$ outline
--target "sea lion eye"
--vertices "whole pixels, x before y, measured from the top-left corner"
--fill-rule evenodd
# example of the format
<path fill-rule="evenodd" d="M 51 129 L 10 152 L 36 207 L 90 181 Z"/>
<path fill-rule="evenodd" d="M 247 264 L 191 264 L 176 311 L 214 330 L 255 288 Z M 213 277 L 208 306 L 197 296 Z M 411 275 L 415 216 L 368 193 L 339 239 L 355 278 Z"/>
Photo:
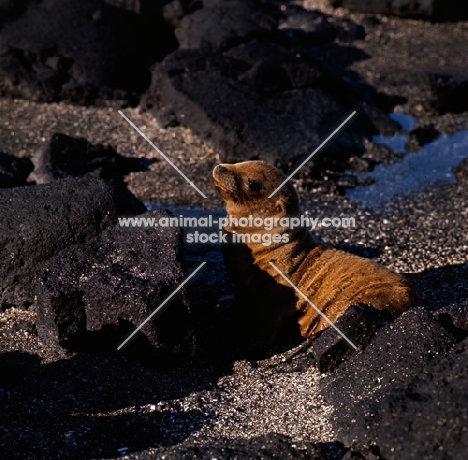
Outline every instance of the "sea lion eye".
<path fill-rule="evenodd" d="M 249 187 L 251 191 L 256 192 L 260 191 L 262 187 L 262 185 L 258 182 L 254 180 L 249 178 L 248 181 Z"/>

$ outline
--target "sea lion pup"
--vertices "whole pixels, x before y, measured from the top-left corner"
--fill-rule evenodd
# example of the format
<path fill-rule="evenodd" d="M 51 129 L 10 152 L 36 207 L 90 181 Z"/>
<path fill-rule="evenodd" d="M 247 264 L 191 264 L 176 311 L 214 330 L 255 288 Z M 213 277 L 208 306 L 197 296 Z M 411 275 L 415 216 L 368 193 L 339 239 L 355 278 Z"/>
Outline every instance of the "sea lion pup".
<path fill-rule="evenodd" d="M 230 237 L 231 242 L 223 246 L 225 265 L 236 287 L 236 294 L 233 308 L 239 315 L 241 322 L 249 325 L 252 333 L 271 343 L 285 325 L 292 322 L 302 337 L 307 338 L 329 326 L 328 322 L 299 294 L 287 282 L 270 263 L 271 262 L 333 323 L 348 307 L 357 303 L 370 304 L 380 310 L 389 309 L 397 315 L 413 306 L 420 305 L 419 297 L 404 277 L 370 260 L 316 243 L 306 227 L 289 228 L 281 218 L 300 217 L 299 197 L 289 181 L 270 199 L 269 195 L 287 178 L 280 170 L 265 161 L 248 161 L 235 164 L 220 164 L 215 167 L 212 174 L 215 187 L 225 202 L 227 215 L 224 227 Z M 259 221 L 253 218 L 273 218 L 273 225 L 258 226 Z"/>

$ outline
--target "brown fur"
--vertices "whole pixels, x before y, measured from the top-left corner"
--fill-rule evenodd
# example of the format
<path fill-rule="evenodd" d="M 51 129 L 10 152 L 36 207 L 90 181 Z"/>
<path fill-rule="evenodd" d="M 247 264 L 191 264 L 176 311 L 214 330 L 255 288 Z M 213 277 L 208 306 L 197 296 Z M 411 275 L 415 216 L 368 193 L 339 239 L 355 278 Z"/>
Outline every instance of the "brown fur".
<path fill-rule="evenodd" d="M 378 309 L 389 309 L 398 315 L 407 309 L 420 303 L 418 296 L 404 277 L 367 259 L 315 243 L 307 228 L 276 227 L 269 231 L 261 227 L 233 227 L 228 225 L 224 228 L 230 233 L 252 233 L 288 234 L 289 242 L 279 242 L 266 246 L 261 243 L 242 243 L 228 244 L 224 250 L 225 264 L 237 288 L 236 307 L 245 314 L 243 319 L 253 324 L 254 331 L 267 340 L 273 340 L 284 325 L 291 320 L 298 325 L 301 336 L 307 338 L 330 325 L 301 296 L 296 293 L 269 263 L 273 262 L 292 282 L 303 293 L 333 322 L 351 305 L 357 303 L 371 304 Z M 288 182 L 269 200 L 268 196 L 285 180 L 284 174 L 271 164 L 263 161 L 248 161 L 235 164 L 224 164 L 216 166 L 213 171 L 214 184 L 226 204 L 227 214 L 236 217 L 289 217 L 300 216 L 299 200 L 292 184 Z"/>

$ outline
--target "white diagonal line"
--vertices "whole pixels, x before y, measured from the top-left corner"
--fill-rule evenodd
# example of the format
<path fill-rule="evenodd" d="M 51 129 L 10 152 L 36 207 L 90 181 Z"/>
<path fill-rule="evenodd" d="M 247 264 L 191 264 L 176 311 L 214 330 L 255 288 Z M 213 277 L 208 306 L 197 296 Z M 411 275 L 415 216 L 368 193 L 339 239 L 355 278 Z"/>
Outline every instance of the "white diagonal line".
<path fill-rule="evenodd" d="M 339 127 L 335 129 L 332 134 L 331 134 L 315 149 L 313 153 L 302 162 L 278 187 L 270 194 L 268 198 L 272 198 L 272 196 L 276 194 L 299 170 L 334 136 L 356 113 L 355 110 Z"/>
<path fill-rule="evenodd" d="M 297 287 L 278 269 L 274 263 L 270 261 L 270 265 L 272 265 L 275 269 L 288 283 L 290 285 L 313 307 L 321 317 L 325 319 L 351 346 L 357 351 L 357 347 L 346 337 L 344 333 L 337 328 L 332 321 L 315 306 Z"/>
<path fill-rule="evenodd" d="M 206 199 L 207 198 L 205 194 L 182 172 L 160 149 L 134 124 L 130 119 L 119 110 L 118 112 L 137 132 L 157 151 L 176 171 L 194 188 L 195 188 L 198 193 Z"/>
<path fill-rule="evenodd" d="M 203 262 L 179 287 L 165 300 L 163 301 L 161 305 L 146 318 L 137 328 L 116 350 L 119 350 L 151 319 L 177 292 L 204 266 L 207 262 Z"/>

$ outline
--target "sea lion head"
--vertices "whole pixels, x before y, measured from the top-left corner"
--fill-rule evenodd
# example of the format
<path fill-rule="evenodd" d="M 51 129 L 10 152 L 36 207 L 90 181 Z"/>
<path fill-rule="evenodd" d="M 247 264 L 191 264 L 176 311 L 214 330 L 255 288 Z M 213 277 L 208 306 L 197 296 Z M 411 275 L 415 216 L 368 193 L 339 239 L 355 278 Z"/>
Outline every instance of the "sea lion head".
<path fill-rule="evenodd" d="M 295 189 L 289 181 L 284 184 L 270 199 L 269 196 L 286 180 L 286 176 L 277 168 L 268 162 L 257 160 L 259 161 L 248 161 L 232 164 L 220 164 L 214 167 L 212 175 L 215 187 L 225 202 L 228 214 L 237 217 L 247 216 L 251 215 L 257 217 L 291 217 L 299 214 L 299 201 Z"/>

